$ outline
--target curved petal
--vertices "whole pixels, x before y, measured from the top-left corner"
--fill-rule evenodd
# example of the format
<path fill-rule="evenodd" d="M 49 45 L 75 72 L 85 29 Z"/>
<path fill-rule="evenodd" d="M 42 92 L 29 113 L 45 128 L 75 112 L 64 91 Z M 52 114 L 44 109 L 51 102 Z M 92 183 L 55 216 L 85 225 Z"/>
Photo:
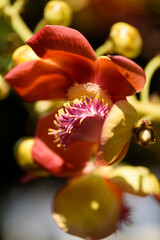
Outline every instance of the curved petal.
<path fill-rule="evenodd" d="M 114 64 L 118 70 L 125 78 L 134 88 L 136 92 L 140 92 L 143 88 L 145 84 L 146 79 L 144 70 L 138 65 L 133 61 L 123 56 L 114 55 L 109 57 Z"/>
<path fill-rule="evenodd" d="M 83 56 L 92 60 L 96 60 L 96 55 L 94 51 L 87 40 L 81 33 L 74 29 L 62 26 L 57 26 L 45 25 L 40 31 L 30 38 L 27 42 L 32 48 L 39 57 L 46 59 L 53 59 L 53 55 L 52 55 L 55 50 L 68 52 L 71 53 L 77 54 Z"/>
<path fill-rule="evenodd" d="M 29 39 L 27 43 L 30 45 L 37 55 L 46 60 L 52 62 L 62 68 L 65 73 L 70 81 L 71 82 L 84 83 L 89 82 L 93 82 L 95 77 L 95 73 L 97 68 L 97 58 L 94 51 L 84 36 L 79 32 L 73 29 L 61 26 L 49 26 L 45 25 L 39 32 Z"/>
<path fill-rule="evenodd" d="M 132 194 L 137 195 L 144 196 L 150 194 L 157 195 L 155 194 L 160 194 L 160 186 L 158 178 L 147 168 L 142 166 L 131 166 L 127 165 L 125 166 L 120 166 L 114 169 L 109 174 L 109 178 L 120 188 L 124 191 Z"/>
<path fill-rule="evenodd" d="M 107 166 L 112 165 L 112 164 L 120 162 L 122 160 L 123 160 L 127 153 L 130 143 L 130 141 L 128 141 L 124 146 L 119 155 L 112 161 L 107 164 Z M 98 150 L 97 154 L 97 158 L 95 160 L 94 165 L 98 167 L 104 166 L 106 165 L 106 161 L 104 156 L 104 152 L 99 150 Z"/>
<path fill-rule="evenodd" d="M 82 83 L 94 80 L 94 75 L 96 67 L 96 63 L 92 62 L 88 59 L 83 57 L 67 53 L 55 52 L 53 56 L 55 58 L 55 62 L 52 61 L 38 60 L 29 61 L 19 65 L 12 69 L 5 77 L 5 78 L 10 84 L 25 101 L 31 101 L 64 98 L 66 98 L 67 93 L 69 87 L 75 82 Z"/>
<path fill-rule="evenodd" d="M 97 61 L 93 61 L 89 59 L 82 56 L 67 52 L 59 51 L 53 51 L 52 54 L 52 59 L 49 59 L 50 62 L 59 66 L 63 70 L 70 80 L 73 83 L 78 82 L 76 83 L 82 84 L 80 83 L 93 82 L 94 81 L 97 65 Z"/>
<path fill-rule="evenodd" d="M 98 77 L 96 81 L 98 81 L 96 83 L 100 85 L 103 89 L 107 90 L 107 91 L 111 97 L 115 100 L 121 99 L 127 96 L 132 95 L 139 91 L 143 88 L 145 81 L 145 77 L 143 69 L 140 68 L 137 64 L 130 60 L 124 57 L 117 56 L 114 56 L 110 57 L 102 57 L 98 58 Z"/>
<path fill-rule="evenodd" d="M 48 135 L 48 128 L 49 128 L 53 125 L 54 117 L 54 113 L 51 114 L 39 120 L 37 127 L 35 141 L 35 143 L 32 149 L 32 157 L 34 158 L 35 162 L 53 174 L 59 176 L 68 176 L 73 175 L 79 172 L 85 167 L 91 156 L 93 144 L 77 141 L 70 145 L 65 149 L 61 147 L 57 147 L 57 145 L 54 141 L 54 136 L 50 135 Z"/>
<path fill-rule="evenodd" d="M 98 161 L 102 162 L 103 159 L 107 165 L 110 164 L 115 163 L 115 160 L 120 161 L 125 154 L 127 149 L 128 142 L 132 134 L 132 130 L 138 118 L 136 110 L 125 100 L 121 100 L 121 101 L 116 102 L 112 107 L 107 118 L 106 119 L 103 125 L 100 141 L 100 144 L 97 156 L 97 160 L 96 161 L 98 165 Z"/>
<path fill-rule="evenodd" d="M 66 96 L 67 91 L 68 87 L 73 83 L 69 81 L 63 70 L 59 67 L 46 61 L 40 60 L 32 60 L 34 61 L 29 61 L 19 65 L 12 69 L 5 77 L 5 78 L 23 99 L 23 100 L 30 101 L 42 100 L 58 98 L 65 98 Z"/>

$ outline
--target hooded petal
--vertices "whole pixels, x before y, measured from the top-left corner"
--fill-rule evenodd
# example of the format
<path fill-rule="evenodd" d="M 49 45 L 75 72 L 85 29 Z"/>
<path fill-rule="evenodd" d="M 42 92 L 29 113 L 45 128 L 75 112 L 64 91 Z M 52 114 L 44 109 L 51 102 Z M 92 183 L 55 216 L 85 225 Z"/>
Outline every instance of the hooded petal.
<path fill-rule="evenodd" d="M 30 38 L 27 42 L 32 48 L 39 57 L 46 59 L 53 59 L 54 61 L 53 54 L 55 50 L 77 54 L 84 57 L 88 58 L 91 60 L 96 60 L 96 55 L 94 51 L 87 40 L 81 33 L 74 29 L 62 26 L 54 26 L 46 25 L 36 34 Z"/>
<path fill-rule="evenodd" d="M 97 61 L 92 61 L 91 59 L 84 57 L 83 56 L 67 52 L 59 51 L 53 51 L 52 54 L 52 58 L 49 59 L 50 62 L 52 62 L 60 67 L 65 73 L 70 81 L 70 82 L 75 83 L 80 83 L 78 84 L 89 82 L 93 82 L 95 77 L 97 65 Z"/>
<path fill-rule="evenodd" d="M 76 30 L 65 27 L 57 26 L 46 26 L 32 37 L 28 40 L 28 44 L 32 47 L 36 54 L 45 60 L 30 61 L 27 63 L 22 64 L 18 67 L 15 68 L 5 77 L 22 98 L 26 101 L 31 101 L 51 99 L 60 98 L 66 98 L 68 88 L 76 82 L 78 83 L 93 82 L 95 75 L 97 64 L 97 59 L 94 51 L 84 36 Z"/>
<path fill-rule="evenodd" d="M 80 83 L 91 82 L 94 80 L 97 64 L 97 59 L 94 51 L 85 37 L 79 32 L 73 29 L 67 27 L 59 26 L 51 26 L 45 25 L 39 32 L 29 39 L 27 43 L 29 44 L 38 56 L 45 60 L 53 62 L 61 67 L 72 84 L 74 82 Z"/>
<path fill-rule="evenodd" d="M 145 75 L 143 69 L 137 65 L 137 64 L 130 60 L 124 57 L 120 56 L 109 56 L 107 57 L 102 57 L 98 58 L 98 77 L 96 81 L 98 81 L 96 83 L 100 85 L 103 89 L 107 90 L 107 91 L 111 97 L 115 100 L 121 99 L 127 96 L 135 94 L 135 93 L 140 91 L 144 86 L 145 82 Z"/>
<path fill-rule="evenodd" d="M 54 200 L 53 209 L 53 217 L 57 224 L 62 230 L 66 232 L 80 237 L 84 239 L 101 239 L 108 236 L 113 233 L 116 229 L 121 217 L 122 209 L 122 194 L 110 181 L 92 173 L 92 174 L 81 176 L 77 178 L 71 180 L 63 189 L 59 191 Z"/>
<path fill-rule="evenodd" d="M 106 165 L 111 164 L 115 162 L 115 160 L 120 161 L 125 156 L 127 148 L 128 148 L 128 142 L 132 134 L 132 130 L 138 118 L 136 110 L 125 100 L 121 100 L 121 101 L 116 102 L 112 107 L 103 125 L 102 130 L 100 141 L 100 144 L 97 156 L 96 164 L 103 162 L 105 159 Z"/>
<path fill-rule="evenodd" d="M 37 163 L 44 168 L 53 174 L 59 176 L 68 176 L 73 175 L 81 171 L 86 166 L 90 159 L 92 151 L 93 144 L 77 141 L 72 144 L 71 144 L 65 149 L 61 147 L 57 147 L 57 145 L 54 141 L 54 136 L 50 135 L 48 135 L 48 128 L 53 125 L 54 116 L 55 112 L 39 120 L 37 127 L 36 135 L 35 139 L 35 143 L 32 149 L 32 156 L 36 163 Z"/>

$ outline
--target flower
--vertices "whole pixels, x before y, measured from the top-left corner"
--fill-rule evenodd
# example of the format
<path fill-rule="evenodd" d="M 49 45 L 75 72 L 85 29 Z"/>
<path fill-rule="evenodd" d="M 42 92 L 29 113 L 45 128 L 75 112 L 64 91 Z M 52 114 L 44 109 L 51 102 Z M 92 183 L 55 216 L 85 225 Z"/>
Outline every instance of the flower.
<path fill-rule="evenodd" d="M 46 100 L 53 99 L 69 100 L 70 102 L 65 104 L 63 108 L 39 120 L 36 132 L 35 143 L 32 149 L 32 156 L 35 161 L 53 174 L 60 175 L 71 175 L 76 172 L 82 170 L 90 160 L 95 144 L 98 145 L 98 151 L 95 163 L 98 165 L 111 164 L 121 160 L 125 155 L 127 151 L 133 127 L 138 118 L 136 110 L 127 102 L 126 97 L 142 90 L 145 83 L 145 75 L 143 69 L 131 60 L 121 56 L 104 56 L 97 58 L 94 51 L 84 36 L 76 30 L 61 26 L 48 26 L 46 25 L 27 42 L 34 51 L 40 57 L 29 61 L 25 62 L 17 66 L 10 71 L 5 78 L 17 92 L 23 100 L 28 101 Z M 53 121 L 58 128 L 50 131 L 54 134 L 57 142 L 66 147 L 65 151 L 62 147 L 58 148 L 52 137 L 47 135 L 48 129 L 53 126 Z M 62 126 L 65 119 L 70 127 L 70 132 Z M 74 117 L 78 119 L 73 122 Z M 66 134 L 71 133 L 71 137 Z M 78 130 L 78 134 L 74 133 Z M 56 120 L 54 116 L 56 113 Z"/>
<path fill-rule="evenodd" d="M 85 239 L 91 239 L 95 240 L 104 238 L 110 235 L 122 226 L 120 225 L 124 223 L 130 222 L 130 208 L 125 204 L 123 191 L 122 191 L 114 184 L 110 180 L 99 175 L 94 173 L 91 173 L 71 179 L 68 184 L 63 187 L 57 194 L 53 202 L 52 212 L 52 216 L 55 221 L 60 228 L 65 232 L 79 237 Z"/>
<path fill-rule="evenodd" d="M 71 179 L 57 194 L 54 200 L 52 210 L 53 214 L 52 215 L 57 224 L 63 231 L 80 237 L 84 239 L 101 239 L 110 235 L 114 232 L 122 228 L 123 224 L 132 223 L 132 206 L 127 205 L 125 198 L 125 193 L 129 193 L 135 195 L 143 197 L 151 194 L 158 196 L 160 192 L 160 185 L 158 180 L 156 177 L 148 168 L 140 166 L 135 167 L 131 166 L 123 166 L 125 165 L 117 167 L 101 167 L 96 169 L 91 173 L 87 174 Z"/>

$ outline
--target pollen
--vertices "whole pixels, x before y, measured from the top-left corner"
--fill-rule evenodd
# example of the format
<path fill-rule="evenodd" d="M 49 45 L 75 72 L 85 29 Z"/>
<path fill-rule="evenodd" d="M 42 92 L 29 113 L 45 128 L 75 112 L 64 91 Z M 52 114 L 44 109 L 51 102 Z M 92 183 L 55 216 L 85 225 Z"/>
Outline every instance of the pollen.
<path fill-rule="evenodd" d="M 105 91 L 98 85 L 94 83 L 88 82 L 89 83 L 81 84 L 77 84 L 77 83 L 73 85 L 73 86 L 69 88 L 68 93 L 67 95 L 70 100 L 76 99 L 80 99 L 82 96 L 90 98 L 94 97 L 95 99 L 96 95 L 101 96 L 105 104 L 112 104 L 111 98 L 107 92 L 108 91 Z"/>
<path fill-rule="evenodd" d="M 57 142 L 57 146 L 60 147 L 60 146 L 67 147 L 71 143 L 78 140 L 82 141 L 95 142 L 99 139 L 103 123 L 108 114 L 111 105 L 107 104 L 104 104 L 104 100 L 97 94 L 93 99 L 93 97 L 89 98 L 83 95 L 80 100 L 78 99 L 65 103 L 55 116 L 55 120 L 53 122 L 56 129 L 48 129 L 48 135 L 54 135 L 55 139 L 54 141 Z"/>

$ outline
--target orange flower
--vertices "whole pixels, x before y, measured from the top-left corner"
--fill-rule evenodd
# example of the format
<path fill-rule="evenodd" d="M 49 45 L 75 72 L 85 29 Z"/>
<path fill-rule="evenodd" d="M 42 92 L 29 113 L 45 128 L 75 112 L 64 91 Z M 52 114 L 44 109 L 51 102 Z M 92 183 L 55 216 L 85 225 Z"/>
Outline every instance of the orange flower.
<path fill-rule="evenodd" d="M 66 149 L 58 148 L 51 137 L 47 135 L 48 128 L 52 127 L 54 118 L 53 113 L 39 121 L 36 132 L 35 143 L 32 149 L 32 156 L 35 161 L 50 172 L 59 176 L 70 175 L 83 169 L 90 160 L 95 143 L 99 145 L 96 161 L 96 165 L 111 164 L 121 160 L 125 155 L 128 148 L 133 126 L 137 120 L 137 114 L 135 109 L 127 102 L 126 97 L 142 90 L 145 83 L 145 75 L 143 69 L 131 60 L 121 56 L 110 56 L 97 58 L 94 51 L 84 36 L 76 30 L 70 28 L 59 26 L 44 26 L 39 32 L 32 37 L 27 42 L 38 56 L 36 59 L 22 63 L 11 70 L 5 78 L 17 92 L 25 101 L 32 101 L 53 99 L 72 100 L 70 108 L 75 109 L 75 105 L 78 100 L 79 107 L 80 112 L 86 99 L 91 100 L 93 109 L 88 111 L 89 105 L 84 108 L 86 118 L 84 114 L 75 125 L 69 125 L 73 130 L 67 131 L 68 127 L 64 130 L 72 135 L 78 128 L 78 134 L 74 134 L 74 138 L 68 145 Z M 66 107 L 71 103 L 67 103 L 56 115 L 56 127 L 60 126 L 58 120 L 64 121 L 61 117 L 66 117 L 69 107 Z M 56 137 L 56 140 L 61 142 L 62 131 L 57 130 L 52 131 Z M 106 108 L 106 112 L 102 111 L 98 106 Z M 99 104 L 94 104 L 98 95 Z M 76 112 L 72 112 L 73 118 Z M 57 132 L 60 135 L 56 136 Z"/>

